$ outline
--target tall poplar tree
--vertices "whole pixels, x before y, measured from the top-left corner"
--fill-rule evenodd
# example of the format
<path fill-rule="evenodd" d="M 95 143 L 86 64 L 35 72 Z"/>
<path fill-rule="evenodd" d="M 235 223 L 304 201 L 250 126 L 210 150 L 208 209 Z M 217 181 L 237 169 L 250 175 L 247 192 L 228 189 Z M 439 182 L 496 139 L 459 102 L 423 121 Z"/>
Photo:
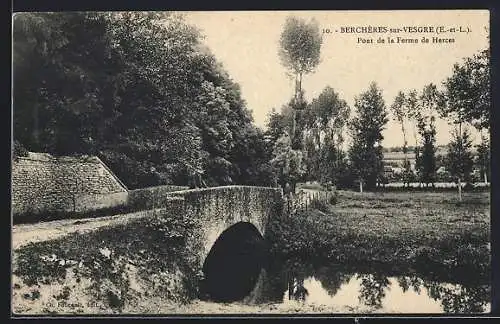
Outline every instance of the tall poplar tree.
<path fill-rule="evenodd" d="M 293 16 L 289 16 L 286 20 L 280 39 L 279 56 L 283 65 L 295 79 L 295 86 L 294 97 L 292 101 L 293 117 L 291 131 L 292 145 L 295 150 L 296 125 L 297 111 L 302 111 L 305 107 L 305 103 L 303 98 L 302 79 L 305 74 L 312 73 L 320 61 L 320 51 L 322 43 L 322 39 L 317 21 L 313 19 L 309 22 Z"/>
<path fill-rule="evenodd" d="M 372 82 L 368 90 L 355 98 L 355 102 L 354 106 L 357 116 L 353 118 L 350 124 L 352 135 L 352 145 L 349 151 L 349 155 L 353 170 L 359 178 L 360 184 L 360 191 L 363 192 L 363 184 L 365 184 L 367 189 L 371 189 L 375 188 L 377 181 L 383 173 L 383 156 L 381 142 L 383 138 L 382 132 L 388 121 L 388 116 L 385 103 L 383 99 L 381 90 L 377 87 L 376 83 Z"/>

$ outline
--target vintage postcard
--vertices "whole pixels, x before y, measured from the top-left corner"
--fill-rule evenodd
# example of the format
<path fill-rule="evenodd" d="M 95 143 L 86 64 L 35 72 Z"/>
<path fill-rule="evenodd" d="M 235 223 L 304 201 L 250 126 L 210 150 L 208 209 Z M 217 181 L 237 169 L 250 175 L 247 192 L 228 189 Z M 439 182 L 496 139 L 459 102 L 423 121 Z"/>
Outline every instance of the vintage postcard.
<path fill-rule="evenodd" d="M 226 11 L 34 12 L 13 14 L 12 197 L 12 267 L 11 303 L 13 316 L 110 315 L 141 316 L 299 314 L 475 314 L 491 312 L 490 217 L 490 14 L 488 10 L 397 10 L 389 11 Z"/>

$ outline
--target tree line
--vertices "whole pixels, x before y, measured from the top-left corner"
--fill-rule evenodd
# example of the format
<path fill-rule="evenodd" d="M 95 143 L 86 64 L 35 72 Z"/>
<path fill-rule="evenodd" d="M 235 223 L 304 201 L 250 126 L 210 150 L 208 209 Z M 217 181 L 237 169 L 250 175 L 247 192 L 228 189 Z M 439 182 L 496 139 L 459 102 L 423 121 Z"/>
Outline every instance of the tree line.
<path fill-rule="evenodd" d="M 402 151 L 405 155 L 403 180 L 408 186 L 411 181 L 418 181 L 428 186 L 436 183 L 436 118 L 444 118 L 455 125 L 451 141 L 446 148 L 448 152 L 443 161 L 449 171 L 459 184 L 463 181 L 470 182 L 474 162 L 470 127 L 475 127 L 483 134 L 489 132 L 490 91 L 489 50 L 482 51 L 454 66 L 452 75 L 444 81 L 442 91 L 433 83 L 426 84 L 420 92 L 413 88 L 406 92 L 400 91 L 390 105 L 385 104 L 381 90 L 374 81 L 370 84 L 368 89 L 355 98 L 354 109 L 350 108 L 333 88 L 326 86 L 318 97 L 306 102 L 302 85 L 303 74 L 313 73 L 320 61 L 320 50 L 322 42 L 317 23 L 314 19 L 308 22 L 294 17 L 288 17 L 281 35 L 279 54 L 283 64 L 289 74 L 296 77 L 295 96 L 277 112 L 274 108 L 268 116 L 267 134 L 275 144 L 271 163 L 277 172 L 281 185 L 290 184 L 293 192 L 295 183 L 300 180 L 317 180 L 323 183 L 332 183 L 342 187 L 353 187 L 356 182 L 362 192 L 364 188 L 373 189 L 384 180 L 382 135 L 390 116 L 400 125 L 404 143 Z M 481 143 L 477 148 L 476 162 L 480 165 L 486 180 L 489 172 L 489 139 L 483 135 Z M 416 173 L 412 171 L 407 155 L 411 136 L 415 143 L 410 147 L 415 154 Z M 351 134 L 351 144 L 347 151 L 342 150 L 344 139 L 343 134 Z"/>
<path fill-rule="evenodd" d="M 185 22 L 182 16 L 174 13 L 145 12 L 73 13 L 24 13 L 15 15 L 13 23 L 13 99 L 14 103 L 13 120 L 14 153 L 23 155 L 27 150 L 62 155 L 97 155 L 131 188 L 168 184 L 188 185 L 193 187 L 235 184 L 293 187 L 299 181 L 315 180 L 343 187 L 361 186 L 372 190 L 383 177 L 382 132 L 391 114 L 400 125 L 404 140 L 403 153 L 408 153 L 408 140 L 413 134 L 419 180 L 428 184 L 435 180 L 435 121 L 438 116 L 455 122 L 457 128 L 449 147 L 448 164 L 459 180 L 467 181 L 470 173 L 470 126 L 487 132 L 489 128 L 489 51 L 484 51 L 455 65 L 452 76 L 445 81 L 443 92 L 430 83 L 419 93 L 415 90 L 400 93 L 388 108 L 375 81 L 356 98 L 353 109 L 329 85 L 308 103 L 304 96 L 303 78 L 319 66 L 322 40 L 317 22 L 288 17 L 282 32 L 278 53 L 289 76 L 295 80 L 294 96 L 278 110 L 270 111 L 265 131 L 254 125 L 251 111 L 242 97 L 239 87 L 202 41 L 201 32 Z M 478 150 L 485 173 L 489 165 L 489 144 L 485 137 Z M 352 139 L 350 148 L 343 150 L 346 133 Z M 405 129 L 409 121 L 412 129 Z"/>
<path fill-rule="evenodd" d="M 195 187 L 231 184 L 270 184 L 272 173 L 269 162 L 270 158 L 263 132 L 253 124 L 252 115 L 241 95 L 240 89 L 209 50 L 202 44 L 200 32 L 184 22 L 182 16 L 170 13 L 149 12 L 67 13 L 24 13 L 15 15 L 13 25 L 14 51 L 14 93 L 13 130 L 16 152 L 26 150 L 51 153 L 55 155 L 73 155 L 90 154 L 99 156 L 131 188 L 173 183 Z"/>

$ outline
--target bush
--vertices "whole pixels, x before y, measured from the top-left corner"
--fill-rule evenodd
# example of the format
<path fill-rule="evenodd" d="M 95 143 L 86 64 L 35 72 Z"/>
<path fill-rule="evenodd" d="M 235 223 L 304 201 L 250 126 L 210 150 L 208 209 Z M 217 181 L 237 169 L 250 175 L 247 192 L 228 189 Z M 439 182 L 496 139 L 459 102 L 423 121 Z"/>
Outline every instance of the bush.
<path fill-rule="evenodd" d="M 350 169 L 345 169 L 344 171 L 343 169 L 337 180 L 336 184 L 336 188 L 339 189 L 343 190 L 356 189 L 357 187 L 357 182 L 356 184 L 357 177 L 352 173 Z"/>
<path fill-rule="evenodd" d="M 13 145 L 13 149 L 12 147 L 13 153 L 13 157 L 15 158 L 22 157 L 20 156 L 24 157 L 28 156 L 28 151 L 19 141 L 15 140 L 14 139 Z"/>
<path fill-rule="evenodd" d="M 329 201 L 328 202 L 332 205 L 336 205 L 338 201 L 338 196 L 336 192 L 335 193 L 335 194 L 330 196 L 329 199 Z"/>
<path fill-rule="evenodd" d="M 289 259 L 314 256 L 318 258 L 327 256 L 328 252 L 332 250 L 332 243 L 335 243 L 333 224 L 330 217 L 326 217 L 325 214 L 318 212 L 318 210 L 310 210 L 306 211 L 300 211 L 296 217 L 288 217 L 278 220 L 274 220 L 270 222 L 269 235 L 266 235 L 270 249 L 270 254 L 279 259 Z"/>
<path fill-rule="evenodd" d="M 468 182 L 464 185 L 464 191 L 472 191 L 474 189 L 474 185 L 472 183 Z"/>

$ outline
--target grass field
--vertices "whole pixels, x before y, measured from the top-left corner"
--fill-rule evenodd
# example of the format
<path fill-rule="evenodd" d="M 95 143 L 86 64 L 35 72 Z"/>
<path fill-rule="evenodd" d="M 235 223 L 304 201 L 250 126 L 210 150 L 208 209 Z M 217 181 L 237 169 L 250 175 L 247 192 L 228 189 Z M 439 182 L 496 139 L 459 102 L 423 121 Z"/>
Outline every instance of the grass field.
<path fill-rule="evenodd" d="M 412 237 L 419 234 L 425 234 L 430 237 L 438 239 L 450 238 L 455 235 L 462 235 L 466 233 L 481 235 L 485 239 L 490 227 L 489 193 L 485 192 L 475 193 L 464 193 L 463 201 L 459 204 L 456 192 L 418 192 L 362 193 L 339 191 L 337 204 L 330 209 L 331 216 L 339 216 L 336 220 L 338 225 L 353 231 L 358 231 L 362 234 L 376 234 L 397 236 L 406 235 Z"/>
<path fill-rule="evenodd" d="M 278 233 L 271 243 L 275 252 L 286 259 L 310 257 L 320 260 L 328 259 L 333 262 L 342 264 L 346 267 L 365 268 L 369 271 L 383 268 L 389 271 L 416 271 L 427 276 L 445 276 L 444 280 L 461 281 L 471 277 L 483 282 L 489 281 L 490 257 L 490 211 L 489 192 L 464 193 L 463 203 L 458 203 L 457 194 L 453 192 L 420 192 L 360 193 L 345 191 L 338 191 L 338 201 L 336 205 L 325 205 L 321 210 L 310 210 L 281 221 L 272 229 Z"/>

